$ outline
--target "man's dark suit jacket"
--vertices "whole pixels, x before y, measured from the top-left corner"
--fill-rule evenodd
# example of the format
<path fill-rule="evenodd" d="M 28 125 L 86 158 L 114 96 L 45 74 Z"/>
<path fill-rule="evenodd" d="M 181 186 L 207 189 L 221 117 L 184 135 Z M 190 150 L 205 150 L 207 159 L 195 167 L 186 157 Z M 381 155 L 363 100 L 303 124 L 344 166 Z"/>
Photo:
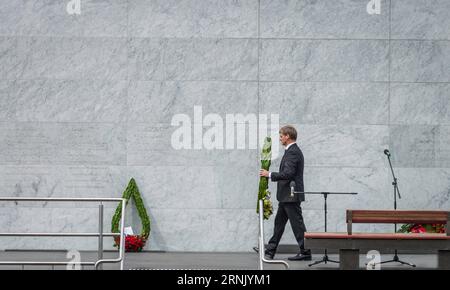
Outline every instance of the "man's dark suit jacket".
<path fill-rule="evenodd" d="M 280 202 L 300 202 L 305 200 L 304 194 L 296 194 L 296 200 L 292 200 L 290 197 L 291 191 L 290 182 L 295 180 L 295 185 L 294 190 L 296 191 L 303 192 L 304 190 L 303 176 L 304 166 L 304 158 L 301 150 L 296 144 L 292 144 L 285 152 L 281 160 L 279 172 L 271 172 L 271 180 L 277 183 L 277 200 Z"/>

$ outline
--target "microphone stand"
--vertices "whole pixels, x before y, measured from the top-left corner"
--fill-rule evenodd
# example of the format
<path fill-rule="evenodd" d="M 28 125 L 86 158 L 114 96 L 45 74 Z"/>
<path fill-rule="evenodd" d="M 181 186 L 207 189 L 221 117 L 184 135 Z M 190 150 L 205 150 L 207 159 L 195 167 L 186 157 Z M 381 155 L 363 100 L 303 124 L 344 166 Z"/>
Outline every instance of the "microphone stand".
<path fill-rule="evenodd" d="M 327 199 L 328 195 L 332 194 L 341 195 L 355 195 L 358 193 L 352 192 L 294 192 L 294 193 L 310 195 L 316 194 L 320 194 L 323 195 L 324 199 L 324 231 L 327 232 L 327 211 L 328 213 L 327 204 Z M 324 250 L 324 255 L 321 260 L 316 261 L 311 264 L 307 265 L 310 267 L 318 264 L 323 263 L 327 264 L 328 262 L 335 263 L 341 263 L 338 261 L 336 261 L 329 258 L 327 253 L 327 249 Z"/>
<path fill-rule="evenodd" d="M 401 199 L 400 191 L 399 191 L 397 179 L 394 173 L 394 172 L 390 157 L 391 155 L 387 149 L 384 152 L 388 159 L 393 179 L 392 186 L 393 184 L 394 204 L 394 210 L 397 210 L 397 194 L 399 199 Z M 412 267 L 416 267 L 416 265 L 411 263 L 400 260 L 398 256 L 398 252 L 396 248 L 394 252 L 394 257 L 390 260 L 384 261 L 377 263 L 373 264 L 373 268 L 376 264 L 384 264 L 388 263 L 395 262 L 405 265 L 408 265 Z M 394 233 L 398 232 L 397 231 L 397 225 L 395 222 L 394 227 Z"/>

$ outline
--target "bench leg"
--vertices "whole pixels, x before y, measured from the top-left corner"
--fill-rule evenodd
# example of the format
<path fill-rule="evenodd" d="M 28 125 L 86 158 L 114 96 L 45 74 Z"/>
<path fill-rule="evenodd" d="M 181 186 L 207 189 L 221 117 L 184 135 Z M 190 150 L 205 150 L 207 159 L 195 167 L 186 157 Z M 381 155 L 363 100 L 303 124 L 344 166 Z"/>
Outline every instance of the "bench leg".
<path fill-rule="evenodd" d="M 439 250 L 438 253 L 438 268 L 442 270 L 450 270 L 450 250 Z"/>
<path fill-rule="evenodd" d="M 343 270 L 355 270 L 359 269 L 359 249 L 341 249 L 339 250 L 340 260 L 340 269 Z"/>

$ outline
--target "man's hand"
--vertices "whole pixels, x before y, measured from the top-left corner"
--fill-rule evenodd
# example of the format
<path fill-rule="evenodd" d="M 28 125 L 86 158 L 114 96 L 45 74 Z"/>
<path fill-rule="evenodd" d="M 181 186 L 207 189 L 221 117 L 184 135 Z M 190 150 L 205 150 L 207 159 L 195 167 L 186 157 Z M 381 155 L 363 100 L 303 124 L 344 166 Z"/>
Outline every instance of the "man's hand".
<path fill-rule="evenodd" d="M 260 169 L 259 175 L 262 177 L 269 177 L 269 171 L 262 169 Z"/>

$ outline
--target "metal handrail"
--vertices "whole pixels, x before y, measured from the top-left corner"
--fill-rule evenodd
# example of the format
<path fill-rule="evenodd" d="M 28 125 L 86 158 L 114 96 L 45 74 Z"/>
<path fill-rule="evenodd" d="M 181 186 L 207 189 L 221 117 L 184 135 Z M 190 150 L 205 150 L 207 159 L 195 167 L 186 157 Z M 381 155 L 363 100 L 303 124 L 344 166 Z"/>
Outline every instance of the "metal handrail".
<path fill-rule="evenodd" d="M 125 199 L 121 198 L 64 198 L 42 197 L 0 197 L 0 201 L 60 201 L 65 202 L 70 201 L 91 202 L 97 201 L 98 202 L 109 202 L 122 201 Z"/>
<path fill-rule="evenodd" d="M 123 270 L 124 254 L 125 243 L 124 234 L 126 199 L 122 198 L 64 198 L 42 197 L 43 198 L 35 197 L 0 197 L 0 202 L 5 201 L 31 201 L 60 202 L 100 202 L 99 209 L 99 233 L 0 233 L 0 236 L 27 236 L 54 237 L 58 236 L 71 237 L 99 237 L 98 260 L 94 262 L 80 262 L 60 261 L 56 262 L 44 261 L 0 261 L 0 265 L 66 265 L 70 264 L 79 265 L 89 265 L 94 266 L 96 270 L 102 263 L 116 263 L 120 262 L 120 270 Z M 122 211 L 122 215 L 120 229 L 120 233 L 103 233 L 103 202 L 121 202 Z M 120 236 L 119 255 L 116 259 L 102 259 L 103 251 L 103 236 Z"/>
<path fill-rule="evenodd" d="M 32 237 L 36 236 L 51 237 L 63 236 L 80 237 L 97 237 L 101 236 L 99 233 L 0 233 L 0 236 L 23 236 Z M 102 236 L 116 236 L 120 236 L 120 233 L 103 233 Z"/>
<path fill-rule="evenodd" d="M 263 263 L 272 264 L 282 264 L 287 269 L 289 269 L 289 265 L 286 261 L 280 260 L 270 260 L 266 259 L 264 255 L 265 255 L 264 233 L 263 214 L 263 200 L 259 198 L 259 269 L 263 271 Z"/>

